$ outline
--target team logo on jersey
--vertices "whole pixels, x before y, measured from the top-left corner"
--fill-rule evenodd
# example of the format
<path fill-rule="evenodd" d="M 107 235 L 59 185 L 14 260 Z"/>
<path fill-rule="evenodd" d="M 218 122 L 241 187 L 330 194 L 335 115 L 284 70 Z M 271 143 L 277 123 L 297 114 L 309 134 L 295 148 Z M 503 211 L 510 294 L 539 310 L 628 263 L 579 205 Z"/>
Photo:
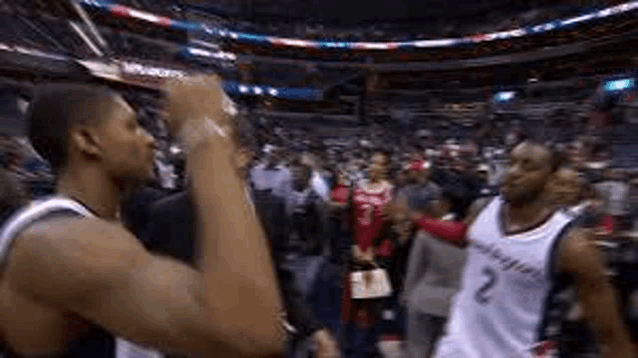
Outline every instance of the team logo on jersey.
<path fill-rule="evenodd" d="M 501 269 L 506 272 L 509 271 L 513 271 L 529 277 L 538 282 L 543 280 L 543 271 L 517 259 L 511 257 L 505 253 L 495 245 L 486 245 L 477 241 L 471 241 L 471 245 L 492 261 L 496 262 Z"/>

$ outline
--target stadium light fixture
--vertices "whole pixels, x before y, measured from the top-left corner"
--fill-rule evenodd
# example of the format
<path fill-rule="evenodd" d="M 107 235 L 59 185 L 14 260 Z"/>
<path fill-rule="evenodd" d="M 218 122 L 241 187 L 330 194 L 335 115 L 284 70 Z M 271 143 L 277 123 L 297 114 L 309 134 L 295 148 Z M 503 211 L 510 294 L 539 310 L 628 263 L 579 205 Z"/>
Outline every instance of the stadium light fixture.
<path fill-rule="evenodd" d="M 501 102 L 506 102 L 511 100 L 515 98 L 516 94 L 516 92 L 512 91 L 505 91 L 503 92 L 498 92 L 495 96 L 495 100 Z"/>
<path fill-rule="evenodd" d="M 625 78 L 627 79 L 622 79 L 609 81 L 606 83 L 604 87 L 606 91 L 620 91 L 625 90 L 631 88 L 635 86 L 635 80 L 632 78 Z"/>

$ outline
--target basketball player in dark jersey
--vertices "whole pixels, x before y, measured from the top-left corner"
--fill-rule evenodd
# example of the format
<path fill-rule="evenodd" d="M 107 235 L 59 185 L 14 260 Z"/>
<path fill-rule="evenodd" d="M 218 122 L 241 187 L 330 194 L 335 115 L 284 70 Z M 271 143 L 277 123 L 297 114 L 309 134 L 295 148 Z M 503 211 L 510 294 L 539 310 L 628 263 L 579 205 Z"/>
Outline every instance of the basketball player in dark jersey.
<path fill-rule="evenodd" d="M 567 293 L 570 286 L 575 287 L 585 316 L 595 329 L 603 347 L 602 356 L 608 358 L 633 357 L 631 342 L 621 319 L 614 292 L 605 275 L 605 269 L 597 249 L 593 247 L 585 231 L 573 226 L 572 219 L 553 203 L 550 180 L 559 168 L 559 155 L 545 145 L 528 140 L 512 149 L 510 162 L 502 188 L 502 194 L 464 223 L 441 222 L 427 218 L 414 218 L 418 227 L 444 240 L 468 248 L 468 256 L 461 290 L 455 299 L 446 335 L 439 343 L 435 357 L 442 358 L 531 356 L 536 357 L 554 356 L 560 336 L 559 326 L 572 298 Z"/>
<path fill-rule="evenodd" d="M 117 209 L 122 193 L 151 172 L 155 141 L 136 123 L 135 112 L 119 95 L 100 87 L 65 84 L 54 84 L 38 87 L 28 115 L 30 139 L 34 147 L 58 172 L 57 194 L 54 199 L 34 203 L 9 219 L 3 228 L 0 243 L 2 274 L 0 278 L 0 331 L 15 356 L 63 356 L 90 326 L 99 326 L 115 336 L 162 351 L 213 357 L 267 357 L 280 355 L 284 346 L 280 319 L 281 307 L 266 242 L 232 161 L 234 145 L 229 139 L 230 123 L 222 108 L 223 95 L 218 77 L 197 77 L 173 81 L 166 87 L 168 126 L 173 133 L 180 133 L 188 150 L 188 169 L 198 215 L 202 262 L 198 271 L 175 261 L 151 254 L 119 223 Z"/>

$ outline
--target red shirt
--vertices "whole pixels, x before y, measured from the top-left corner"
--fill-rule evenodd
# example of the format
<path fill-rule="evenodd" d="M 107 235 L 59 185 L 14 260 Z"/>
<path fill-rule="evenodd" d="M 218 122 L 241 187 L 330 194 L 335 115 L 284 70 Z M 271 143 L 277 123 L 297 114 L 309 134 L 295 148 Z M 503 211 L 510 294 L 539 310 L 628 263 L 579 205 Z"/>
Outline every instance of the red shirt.
<path fill-rule="evenodd" d="M 358 187 L 353 194 L 353 208 L 355 217 L 354 236 L 355 243 L 359 245 L 361 251 L 365 252 L 372 244 L 374 239 L 378 237 L 383 229 L 386 222 L 383 212 L 384 206 L 390 202 L 392 198 L 392 185 L 385 183 L 374 190 Z"/>
<path fill-rule="evenodd" d="M 331 194 L 331 199 L 336 202 L 343 204 L 346 204 L 348 200 L 350 188 L 344 185 L 338 184 L 332 189 Z"/>

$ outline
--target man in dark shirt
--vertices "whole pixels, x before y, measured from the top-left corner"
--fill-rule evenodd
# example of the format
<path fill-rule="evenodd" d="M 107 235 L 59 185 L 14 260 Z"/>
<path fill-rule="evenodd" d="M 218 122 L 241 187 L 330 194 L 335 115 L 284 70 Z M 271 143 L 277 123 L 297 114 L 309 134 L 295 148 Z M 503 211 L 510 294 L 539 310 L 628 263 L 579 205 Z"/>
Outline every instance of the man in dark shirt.
<path fill-rule="evenodd" d="M 400 190 L 397 195 L 398 199 L 404 202 L 413 210 L 420 211 L 425 210 L 426 207 L 431 208 L 432 212 L 430 214 L 436 216 L 438 215 L 439 207 L 442 193 L 442 189 L 430 179 L 430 163 L 423 161 L 413 161 L 407 168 L 410 183 Z"/>
<path fill-rule="evenodd" d="M 148 226 L 141 228 L 138 236 L 149 250 L 181 260 L 193 266 L 197 266 L 197 259 L 195 244 L 196 217 L 195 208 L 187 190 L 169 196 L 154 203 L 150 208 L 148 216 Z M 310 336 L 315 347 L 317 357 L 326 358 L 338 357 L 338 351 L 336 343 L 326 328 L 317 320 L 312 312 L 307 306 L 302 295 L 296 285 L 294 273 L 283 265 L 284 258 L 280 254 L 282 250 L 276 238 L 280 234 L 267 230 L 266 234 L 269 239 L 274 264 L 286 310 L 287 319 L 291 326 L 291 332 L 298 338 L 304 339 Z M 245 167 L 248 163 L 248 157 L 245 149 L 239 149 L 238 165 L 245 175 Z M 275 201 L 270 201 L 265 205 L 254 203 L 260 214 L 267 214 L 268 210 L 276 212 L 273 208 L 269 208 Z M 281 227 L 282 222 L 275 222 L 267 227 Z"/>

